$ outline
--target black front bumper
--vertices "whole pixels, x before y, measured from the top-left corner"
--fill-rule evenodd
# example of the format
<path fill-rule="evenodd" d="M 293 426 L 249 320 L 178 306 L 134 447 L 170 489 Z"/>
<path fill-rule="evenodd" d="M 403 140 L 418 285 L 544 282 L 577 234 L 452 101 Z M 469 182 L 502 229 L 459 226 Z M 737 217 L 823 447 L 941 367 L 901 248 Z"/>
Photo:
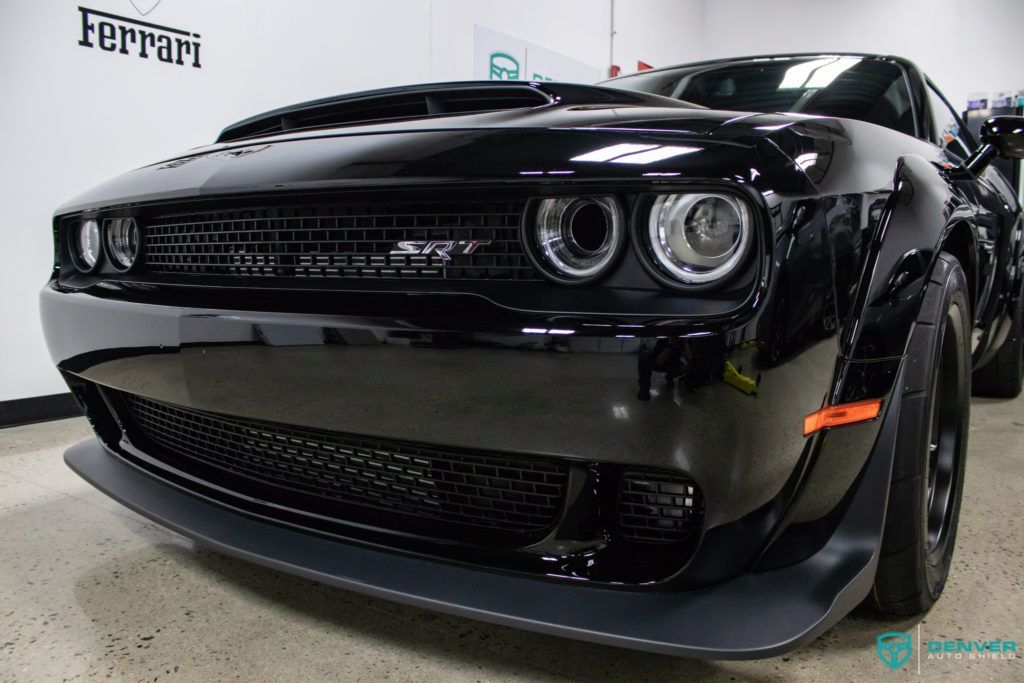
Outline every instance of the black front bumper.
<path fill-rule="evenodd" d="M 94 439 L 71 448 L 64 456 L 69 466 L 89 482 L 123 504 L 158 523 L 214 549 L 279 570 L 378 597 L 519 628 L 595 642 L 679 656 L 721 659 L 748 659 L 778 655 L 810 641 L 836 623 L 863 599 L 873 582 L 890 475 L 898 406 L 890 403 L 872 454 L 835 532 L 820 550 L 802 562 L 783 568 L 747 574 L 707 587 L 675 592 L 636 592 L 580 584 L 572 585 L 426 559 L 346 543 L 249 515 L 197 496 L 137 469 Z"/>
<path fill-rule="evenodd" d="M 757 327 L 745 320 L 723 320 L 710 331 L 706 318 L 668 327 L 661 321 L 566 319 L 543 314 L 501 311 L 475 297 L 403 297 L 403 316 L 366 316 L 355 293 L 334 298 L 334 311 L 283 311 L 203 306 L 209 293 L 176 291 L 174 305 L 125 300 L 130 292 L 62 291 L 52 283 L 42 293 L 42 314 L 51 355 L 86 408 L 101 440 L 77 447 L 67 454 L 68 464 L 102 491 L 161 524 L 234 555 L 350 589 L 519 627 L 652 651 L 713 658 L 765 657 L 806 643 L 840 619 L 866 595 L 872 582 L 883 521 L 897 406 L 889 400 L 886 422 L 849 426 L 804 438 L 799 430 L 803 415 L 819 406 L 834 373 L 844 380 L 832 401 L 890 395 L 899 362 L 836 364 L 834 338 L 812 338 L 777 362 L 767 363 L 755 341 Z M 107 399 L 113 394 L 133 395 L 191 410 L 304 430 L 567 463 L 570 469 L 606 472 L 653 468 L 691 477 L 704 494 L 703 525 L 691 553 L 677 554 L 670 570 L 631 581 L 606 552 L 629 551 L 611 526 L 576 525 L 584 534 L 552 537 L 565 542 L 560 557 L 609 566 L 604 579 L 583 571 L 524 570 L 519 559 L 546 560 L 533 544 L 496 558 L 471 544 L 330 518 L 331 529 L 299 518 L 276 502 L 167 470 Z M 658 376 L 646 402 L 636 394 L 648 348 L 671 334 L 681 335 L 699 374 L 668 385 Z M 729 379 L 729 372 L 759 379 L 753 394 Z M 570 336 L 533 333 L 533 329 L 572 325 Z M 575 518 L 577 496 L 567 496 L 561 519 Z M 467 316 L 469 303 L 488 316 Z M 607 542 L 580 548 L 584 539 Z"/>

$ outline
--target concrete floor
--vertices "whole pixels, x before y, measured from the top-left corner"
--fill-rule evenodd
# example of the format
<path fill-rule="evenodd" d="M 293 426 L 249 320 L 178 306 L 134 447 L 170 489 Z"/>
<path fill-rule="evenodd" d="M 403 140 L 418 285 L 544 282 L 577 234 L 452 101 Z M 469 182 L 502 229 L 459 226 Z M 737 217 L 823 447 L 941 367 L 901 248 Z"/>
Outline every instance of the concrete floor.
<path fill-rule="evenodd" d="M 65 447 L 90 435 L 82 418 L 0 431 L 0 681 L 110 678 L 117 680 L 397 680 L 402 681 L 581 680 L 679 681 L 691 676 L 709 680 L 841 680 L 916 675 L 915 665 L 891 672 L 875 656 L 875 635 L 887 630 L 920 631 L 923 639 L 1024 639 L 1024 521 L 1024 398 L 1009 402 L 974 400 L 967 483 L 954 568 L 944 597 L 924 620 L 881 621 L 861 616 L 847 618 L 815 642 L 784 657 L 754 662 L 708 662 L 674 659 L 513 630 L 372 599 L 233 560 L 204 550 L 116 505 L 65 468 L 60 456 Z M 1018 660 L 921 661 L 921 675 L 969 680 L 1024 680 L 1023 655 Z"/>

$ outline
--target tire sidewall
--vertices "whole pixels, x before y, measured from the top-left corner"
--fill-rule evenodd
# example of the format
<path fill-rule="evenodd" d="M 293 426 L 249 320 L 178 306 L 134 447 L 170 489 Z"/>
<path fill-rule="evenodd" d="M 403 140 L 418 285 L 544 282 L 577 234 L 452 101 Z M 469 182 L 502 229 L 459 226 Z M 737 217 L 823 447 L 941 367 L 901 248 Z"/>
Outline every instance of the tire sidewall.
<path fill-rule="evenodd" d="M 922 543 L 927 582 L 926 587 L 933 602 L 941 594 L 947 579 L 957 534 L 965 470 L 965 460 L 969 430 L 971 385 L 970 350 L 971 328 L 971 310 L 967 299 L 966 280 L 959 287 L 950 282 L 959 274 L 963 279 L 962 270 L 956 269 L 948 274 L 947 284 L 944 288 L 943 313 L 932 350 L 933 373 L 937 376 L 940 371 L 942 345 L 946 334 L 954 334 L 959 351 L 959 364 L 957 376 L 943 379 L 956 381 L 959 407 L 957 415 L 957 438 L 950 517 L 942 539 L 931 551 L 927 550 L 926 543 Z M 928 538 L 928 462 L 931 439 L 931 420 L 926 420 L 927 427 L 922 436 L 922 455 L 924 462 L 921 479 L 922 489 L 922 538 Z M 939 400 L 932 385 L 928 403 L 930 411 L 932 402 Z M 952 307 L 959 308 L 958 315 L 949 316 Z"/>
<path fill-rule="evenodd" d="M 871 598 L 873 609 L 892 615 L 915 615 L 928 610 L 943 591 L 949 573 L 958 525 L 966 456 L 969 418 L 971 377 L 971 314 L 966 277 L 958 261 L 945 252 L 939 254 L 925 287 L 915 325 L 910 336 L 903 366 L 895 450 L 879 558 Z M 929 505 L 928 496 L 930 463 L 937 374 L 942 372 L 943 341 L 948 332 L 956 343 L 947 350 L 943 386 L 955 388 L 955 399 L 946 398 L 940 405 L 944 408 L 942 425 L 951 425 L 956 438 L 951 442 L 938 438 L 937 462 L 941 462 L 942 444 L 954 443 L 949 494 L 942 518 L 946 522 L 936 527 L 943 530 L 929 551 L 928 522 Z"/>

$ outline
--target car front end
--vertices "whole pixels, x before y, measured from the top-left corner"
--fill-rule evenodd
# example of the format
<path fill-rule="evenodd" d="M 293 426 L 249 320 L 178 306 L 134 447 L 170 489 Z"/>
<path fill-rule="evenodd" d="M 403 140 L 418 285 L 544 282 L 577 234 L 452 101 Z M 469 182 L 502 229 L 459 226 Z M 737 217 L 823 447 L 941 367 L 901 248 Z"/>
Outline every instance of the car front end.
<path fill-rule="evenodd" d="M 851 361 L 840 353 L 826 212 L 804 170 L 765 137 L 780 118 L 713 112 L 602 89 L 531 85 L 548 101 L 505 108 L 295 130 L 266 128 L 266 118 L 242 123 L 216 145 L 130 172 L 73 201 L 55 215 L 55 270 L 40 299 L 50 353 L 98 435 L 68 452 L 67 463 L 90 482 L 143 515 L 225 552 L 350 589 L 515 626 L 660 652 L 718 658 L 771 656 L 812 639 L 859 603 L 872 584 L 891 464 L 899 357 Z M 359 117 L 388 97 L 422 98 L 429 108 L 454 88 L 436 88 L 323 105 L 334 116 Z M 825 406 L 873 404 L 875 413 L 839 430 L 806 419 Z"/>

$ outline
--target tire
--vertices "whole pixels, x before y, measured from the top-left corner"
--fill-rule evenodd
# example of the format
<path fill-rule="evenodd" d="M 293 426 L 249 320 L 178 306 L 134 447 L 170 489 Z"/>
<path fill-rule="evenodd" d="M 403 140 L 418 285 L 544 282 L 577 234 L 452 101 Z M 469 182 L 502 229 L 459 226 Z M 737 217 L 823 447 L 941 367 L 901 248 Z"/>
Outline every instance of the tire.
<path fill-rule="evenodd" d="M 973 390 L 976 395 L 999 398 L 1014 398 L 1020 395 L 1024 386 L 1024 283 L 1017 298 L 1011 330 L 1009 335 L 993 358 L 989 362 L 974 373 L 973 382 Z"/>
<path fill-rule="evenodd" d="M 868 605 L 885 614 L 905 616 L 925 612 L 935 603 L 945 586 L 955 543 L 962 493 L 970 407 L 970 311 L 965 274 L 956 258 L 941 252 L 924 294 L 924 298 L 910 342 L 905 366 L 893 468 L 879 561 Z"/>

